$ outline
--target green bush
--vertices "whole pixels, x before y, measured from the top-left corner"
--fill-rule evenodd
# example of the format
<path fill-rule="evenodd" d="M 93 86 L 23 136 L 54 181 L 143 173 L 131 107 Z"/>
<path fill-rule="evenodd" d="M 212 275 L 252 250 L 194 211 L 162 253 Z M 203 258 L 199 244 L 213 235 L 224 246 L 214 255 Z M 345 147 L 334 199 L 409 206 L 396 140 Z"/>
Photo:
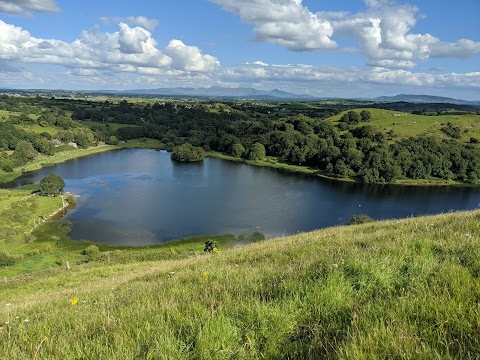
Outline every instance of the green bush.
<path fill-rule="evenodd" d="M 214 249 L 218 249 L 218 246 L 216 241 L 210 239 L 205 242 L 205 246 L 204 251 L 209 253 L 214 252 Z"/>
<path fill-rule="evenodd" d="M 2 252 L 0 252 L 0 267 L 6 267 L 11 266 L 15 264 L 15 259 L 12 257 Z"/>
<path fill-rule="evenodd" d="M 99 248 L 95 245 L 90 245 L 83 251 L 83 255 L 87 256 L 86 257 L 86 262 L 94 260 L 98 255 L 99 257 L 100 252 Z"/>
<path fill-rule="evenodd" d="M 375 221 L 373 218 L 368 215 L 364 214 L 356 214 L 352 216 L 348 223 L 348 225 L 353 225 L 367 223 Z"/>

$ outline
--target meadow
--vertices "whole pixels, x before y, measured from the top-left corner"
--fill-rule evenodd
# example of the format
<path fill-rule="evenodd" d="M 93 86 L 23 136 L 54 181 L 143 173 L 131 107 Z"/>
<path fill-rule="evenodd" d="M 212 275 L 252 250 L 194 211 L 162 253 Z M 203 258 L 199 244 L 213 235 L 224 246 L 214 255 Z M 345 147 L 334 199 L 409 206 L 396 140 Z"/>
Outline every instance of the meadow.
<path fill-rule="evenodd" d="M 469 143 L 471 136 L 480 140 L 480 115 L 474 114 L 464 114 L 460 115 L 452 114 L 447 114 L 435 116 L 419 115 L 396 111 L 369 108 L 365 108 L 371 113 L 372 117 L 370 121 L 361 123 L 355 127 L 368 125 L 373 127 L 377 131 L 387 134 L 393 132 L 393 141 L 397 141 L 408 137 L 427 136 L 444 139 L 448 138 L 441 128 L 449 123 L 459 127 L 462 131 L 462 137 L 458 140 L 464 143 Z M 328 120 L 337 125 L 341 118 L 347 111 L 343 112 L 328 119 Z M 358 112 L 365 109 L 357 109 Z"/>
<path fill-rule="evenodd" d="M 480 211 L 466 212 L 331 228 L 229 249 L 222 248 L 215 254 L 198 253 L 179 259 L 156 261 L 149 260 L 124 263 L 106 260 L 100 252 L 98 260 L 49 273 L 18 276 L 0 286 L 0 358 L 38 358 L 253 359 L 318 358 L 341 359 L 477 359 L 480 352 Z"/>

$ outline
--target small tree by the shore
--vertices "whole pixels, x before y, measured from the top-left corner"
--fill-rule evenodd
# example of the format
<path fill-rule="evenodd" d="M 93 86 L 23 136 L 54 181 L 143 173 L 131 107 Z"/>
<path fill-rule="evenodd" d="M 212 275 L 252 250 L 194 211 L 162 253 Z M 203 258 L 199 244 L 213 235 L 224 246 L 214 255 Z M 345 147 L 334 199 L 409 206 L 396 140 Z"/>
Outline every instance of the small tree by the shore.
<path fill-rule="evenodd" d="M 62 193 L 65 187 L 65 183 L 63 179 L 59 176 L 55 174 L 51 174 L 46 176 L 41 180 L 39 184 L 40 190 L 40 194 L 43 196 L 56 196 Z"/>

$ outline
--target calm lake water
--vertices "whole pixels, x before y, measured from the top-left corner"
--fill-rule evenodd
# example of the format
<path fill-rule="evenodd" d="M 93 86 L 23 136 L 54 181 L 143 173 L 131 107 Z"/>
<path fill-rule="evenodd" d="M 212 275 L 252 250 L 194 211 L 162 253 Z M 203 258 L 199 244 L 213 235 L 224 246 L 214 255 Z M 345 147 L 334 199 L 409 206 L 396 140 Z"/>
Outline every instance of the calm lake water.
<path fill-rule="evenodd" d="M 200 163 L 185 164 L 172 162 L 168 152 L 138 149 L 102 153 L 70 161 L 37 171 L 25 174 L 9 186 L 16 186 L 37 182 L 49 173 L 56 173 L 66 180 L 66 190 L 78 196 L 76 209 L 69 211 L 66 218 L 73 223 L 71 238 L 124 245 L 149 245 L 189 236 L 230 233 L 238 235 L 260 231 L 268 237 L 305 231 L 346 223 L 354 214 L 365 213 L 376 219 L 401 218 L 410 216 L 476 208 L 480 206 L 480 189 L 472 188 L 376 186 L 335 182 L 276 170 L 209 158 Z"/>

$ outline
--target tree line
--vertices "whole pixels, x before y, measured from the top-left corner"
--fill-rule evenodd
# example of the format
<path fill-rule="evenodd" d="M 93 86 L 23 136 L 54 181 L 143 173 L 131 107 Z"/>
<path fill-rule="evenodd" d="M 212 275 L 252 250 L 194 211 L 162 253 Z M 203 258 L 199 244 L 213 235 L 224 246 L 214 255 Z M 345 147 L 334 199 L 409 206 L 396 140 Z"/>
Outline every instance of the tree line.
<path fill-rule="evenodd" d="M 289 164 L 302 165 L 318 169 L 331 176 L 356 179 L 365 183 L 388 183 L 400 179 L 449 179 L 476 184 L 480 178 L 480 150 L 476 145 L 463 144 L 455 140 L 455 127 L 449 125 L 442 131 L 452 134 L 452 139 L 447 140 L 431 137 L 414 137 L 391 143 L 385 134 L 374 130 L 368 123 L 372 117 L 368 110 L 350 110 L 341 119 L 337 126 L 321 118 L 313 118 L 301 114 L 284 117 L 272 116 L 267 113 L 250 109 L 219 112 L 212 112 L 205 105 L 187 106 L 170 103 L 138 106 L 124 101 L 117 105 L 110 105 L 88 109 L 84 107 L 74 110 L 72 117 L 79 120 L 118 122 L 137 126 L 120 128 L 113 133 L 120 141 L 145 137 L 159 139 L 169 149 L 187 143 L 195 147 L 222 152 L 236 157 L 256 160 L 271 156 Z"/>
<path fill-rule="evenodd" d="M 21 108 L 26 111 L 36 112 L 36 118 L 29 115 L 13 116 L 0 124 L 0 149 L 16 151 L 12 157 L 0 151 L 0 165 L 4 170 L 30 161 L 36 152 L 48 154 L 58 150 L 52 147 L 51 140 L 57 138 L 64 142 L 73 141 L 84 147 L 100 142 L 115 143 L 132 139 L 150 138 L 159 140 L 165 148 L 171 150 L 185 144 L 208 151 L 217 151 L 239 158 L 262 160 L 269 156 L 286 163 L 311 167 L 333 177 L 353 178 L 366 183 L 387 183 L 402 179 L 449 179 L 471 183 L 480 183 L 480 149 L 476 143 L 464 144 L 457 141 L 458 128 L 448 123 L 442 130 L 450 139 L 421 136 L 393 142 L 384 133 L 376 131 L 370 124 L 371 116 L 370 111 L 352 108 L 344 114 L 336 126 L 324 118 L 345 110 L 345 105 L 336 107 L 330 104 L 315 110 L 316 117 L 305 115 L 305 106 L 296 107 L 279 104 L 277 108 L 270 105 L 231 103 L 221 106 L 207 103 L 187 104 L 178 102 L 150 103 L 131 103 L 124 100 L 117 103 L 76 100 L 27 98 Z M 42 126 L 55 126 L 58 130 L 55 135 L 30 133 L 14 125 L 28 122 L 36 123 Z M 11 101 L 22 104 L 22 99 L 0 97 L 0 107 L 12 106 Z M 75 121 L 90 121 L 82 127 Z M 112 127 L 111 123 L 126 125 Z"/>

